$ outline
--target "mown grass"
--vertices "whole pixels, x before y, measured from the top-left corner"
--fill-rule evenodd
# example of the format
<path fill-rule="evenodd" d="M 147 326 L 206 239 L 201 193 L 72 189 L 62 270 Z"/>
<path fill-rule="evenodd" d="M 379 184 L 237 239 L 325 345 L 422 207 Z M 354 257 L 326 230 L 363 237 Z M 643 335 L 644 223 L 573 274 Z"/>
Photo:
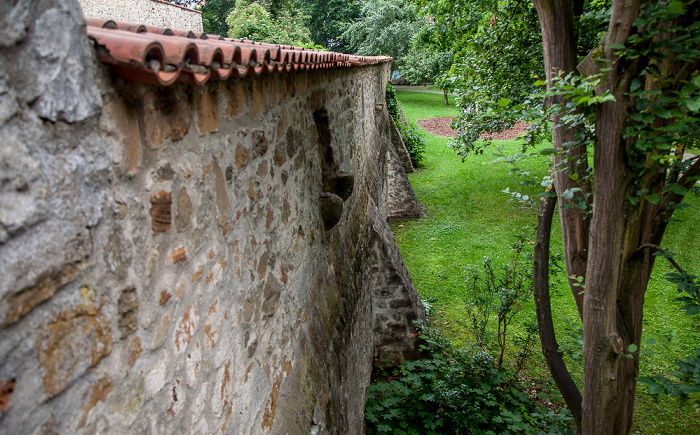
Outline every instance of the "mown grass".
<path fill-rule="evenodd" d="M 496 264 L 502 264 L 510 258 L 510 248 L 518 232 L 526 232 L 534 237 L 537 210 L 510 201 L 508 194 L 501 192 L 507 188 L 533 196 L 542 188 L 519 186 L 519 179 L 509 175 L 506 165 L 488 163 L 496 158 L 488 152 L 462 161 L 447 145 L 447 139 L 426 133 L 427 145 L 424 166 L 409 176 L 415 192 L 427 215 L 422 219 L 396 223 L 392 227 L 404 258 L 420 296 L 433 302 L 435 313 L 431 321 L 458 345 L 473 342 L 471 328 L 465 314 L 464 286 L 468 267 L 480 264 L 484 256 L 491 256 Z M 686 318 L 672 299 L 676 296 L 675 287 L 664 279 L 664 275 L 672 270 L 665 260 L 658 259 L 645 300 L 645 328 L 642 347 L 648 338 L 656 340 L 652 356 L 642 355 L 640 375 L 648 376 L 658 373 L 667 373 L 674 368 L 673 360 L 693 355 L 694 347 L 700 346 L 700 323 L 697 318 Z M 683 434 L 700 433 L 700 418 L 691 404 L 665 397 L 649 396 L 641 385 L 638 389 L 633 434 Z M 669 225 L 663 247 L 675 252 L 678 262 L 690 272 L 696 274 L 700 273 L 700 256 L 698 252 L 698 231 L 700 227 L 700 197 L 691 194 L 686 201 L 694 207 L 676 213 L 674 222 Z M 454 106 L 444 106 L 442 95 L 399 91 L 397 95 L 407 119 L 414 122 L 420 119 L 457 115 Z M 562 334 L 566 325 L 565 320 L 578 321 L 575 305 L 562 275 L 553 295 L 554 324 L 560 332 L 560 342 L 574 342 Z M 537 348 L 527 374 L 536 379 L 548 378 L 547 369 Z M 521 166 L 540 177 L 546 175 L 547 167 L 544 158 L 534 158 Z M 568 364 L 579 384 L 582 377 L 582 364 L 569 358 Z M 507 152 L 519 150 L 519 142 L 501 142 Z M 557 227 L 552 238 L 553 247 L 561 246 L 561 236 Z M 535 315 L 533 306 L 523 312 L 523 317 Z"/>

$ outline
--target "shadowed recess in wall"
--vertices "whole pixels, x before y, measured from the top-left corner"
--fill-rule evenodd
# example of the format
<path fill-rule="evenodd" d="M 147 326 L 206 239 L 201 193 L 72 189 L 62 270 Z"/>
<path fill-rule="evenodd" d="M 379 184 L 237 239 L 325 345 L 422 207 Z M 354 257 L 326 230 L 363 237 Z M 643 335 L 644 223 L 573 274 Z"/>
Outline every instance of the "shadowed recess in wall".
<path fill-rule="evenodd" d="M 328 113 L 326 109 L 322 108 L 314 112 L 313 115 L 318 135 L 318 149 L 322 172 L 323 184 L 323 192 L 320 197 L 320 208 L 325 230 L 329 232 L 338 222 L 342 214 L 344 201 L 347 200 L 352 193 L 354 185 L 354 175 L 346 173 L 338 173 L 338 168 L 335 160 L 331 143 L 331 132 Z"/>

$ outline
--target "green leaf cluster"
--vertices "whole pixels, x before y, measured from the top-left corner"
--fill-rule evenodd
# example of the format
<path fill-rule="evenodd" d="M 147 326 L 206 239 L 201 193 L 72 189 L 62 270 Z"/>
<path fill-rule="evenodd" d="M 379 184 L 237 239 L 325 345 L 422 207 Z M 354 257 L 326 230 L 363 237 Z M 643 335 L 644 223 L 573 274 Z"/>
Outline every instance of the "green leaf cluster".
<path fill-rule="evenodd" d="M 412 163 L 414 167 L 420 167 L 422 163 L 426 145 L 424 133 L 418 126 L 412 123 L 402 120 L 399 104 L 396 95 L 395 89 L 392 84 L 387 83 L 386 88 L 386 99 L 387 109 L 394 122 L 398 128 L 411 159 Z"/>
<path fill-rule="evenodd" d="M 481 350 L 456 348 L 434 328 L 419 324 L 417 338 L 420 343 L 420 349 L 427 355 L 426 359 L 406 363 L 388 375 L 388 380 L 370 385 L 366 390 L 367 396 L 365 419 L 368 434 L 464 434 L 473 433 L 496 434 L 536 434 L 540 433 L 557 434 L 574 433 L 569 425 L 571 417 L 567 409 L 559 409 L 557 413 L 542 405 L 541 401 L 550 400 L 547 391 L 543 389 L 535 396 L 531 397 L 524 393 L 524 385 L 512 373 L 494 368 L 491 355 Z"/>
<path fill-rule="evenodd" d="M 276 15 L 264 8 L 260 3 L 247 0 L 237 0 L 235 6 L 226 19 L 228 27 L 228 37 L 252 40 L 260 42 L 298 46 L 312 45 L 309 31 L 304 25 L 302 15 L 292 15 L 289 10 L 281 7 L 277 10 Z"/>

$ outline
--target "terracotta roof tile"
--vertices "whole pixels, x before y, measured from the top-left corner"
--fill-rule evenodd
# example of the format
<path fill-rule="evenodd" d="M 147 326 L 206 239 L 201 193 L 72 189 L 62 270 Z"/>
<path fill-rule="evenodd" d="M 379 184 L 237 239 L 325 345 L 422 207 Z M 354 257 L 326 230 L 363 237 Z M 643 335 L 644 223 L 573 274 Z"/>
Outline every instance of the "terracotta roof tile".
<path fill-rule="evenodd" d="M 372 57 L 358 56 L 229 38 L 183 30 L 171 29 L 86 17 L 88 36 L 97 43 L 99 60 L 111 65 L 116 74 L 124 79 L 166 86 L 178 81 L 201 84 L 213 79 L 225 80 L 231 77 L 254 76 L 267 73 L 363 66 L 391 61 L 390 57 Z"/>

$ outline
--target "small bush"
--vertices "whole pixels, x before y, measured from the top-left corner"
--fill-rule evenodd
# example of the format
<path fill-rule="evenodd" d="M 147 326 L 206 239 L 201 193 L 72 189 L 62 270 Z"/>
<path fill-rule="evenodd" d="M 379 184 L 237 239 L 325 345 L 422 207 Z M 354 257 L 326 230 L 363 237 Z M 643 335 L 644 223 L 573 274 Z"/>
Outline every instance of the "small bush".
<path fill-rule="evenodd" d="M 395 370 L 389 380 L 368 386 L 365 416 L 368 434 L 465 434 L 476 433 L 497 434 L 520 433 L 532 434 L 545 433 L 573 433 L 569 423 L 571 416 L 567 409 L 561 409 L 556 413 L 523 393 L 524 387 L 517 377 L 507 371 L 494 368 L 491 355 L 479 349 L 457 349 L 435 329 L 419 324 L 417 337 L 420 341 L 420 348 L 428 357 L 422 360 L 407 363 Z M 548 395 L 542 392 L 537 395 L 540 400 L 548 400 Z"/>
<path fill-rule="evenodd" d="M 398 128 L 411 159 L 413 166 L 417 168 L 421 166 L 426 145 L 424 136 L 420 128 L 416 125 L 412 123 L 405 124 L 401 120 L 401 116 L 399 104 L 396 95 L 395 89 L 392 84 L 387 83 L 386 90 L 386 102 L 388 111 Z"/>

